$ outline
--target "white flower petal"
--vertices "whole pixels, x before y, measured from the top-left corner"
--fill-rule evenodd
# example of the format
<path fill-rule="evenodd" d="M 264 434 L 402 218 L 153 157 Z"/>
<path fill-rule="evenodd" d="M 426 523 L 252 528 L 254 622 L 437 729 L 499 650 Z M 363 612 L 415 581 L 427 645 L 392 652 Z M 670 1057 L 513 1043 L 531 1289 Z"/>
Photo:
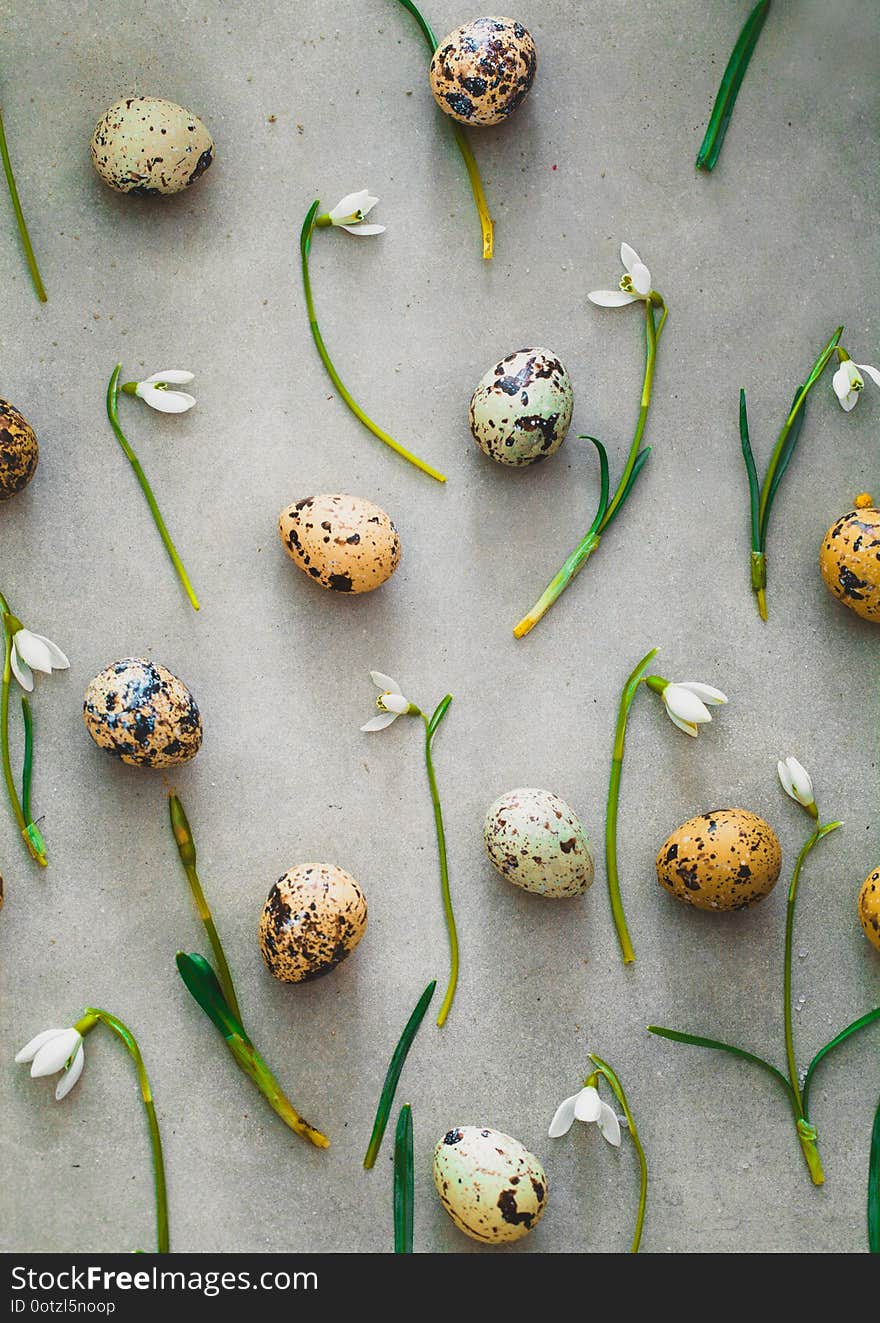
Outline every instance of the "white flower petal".
<path fill-rule="evenodd" d="M 727 696 L 713 687 L 699 682 L 676 682 L 678 687 L 686 689 L 706 704 L 717 705 L 727 704 L 728 700 Z"/>
<path fill-rule="evenodd" d="M 589 292 L 587 296 L 590 301 L 598 306 L 613 307 L 622 306 L 639 300 L 638 296 L 619 289 L 617 290 L 599 290 Z"/>
<path fill-rule="evenodd" d="M 43 1031 L 30 1040 L 15 1056 L 14 1061 L 19 1064 L 31 1062 L 41 1047 L 54 1038 L 64 1033 L 64 1029 L 53 1029 Z"/>
<path fill-rule="evenodd" d="M 880 370 L 868 364 L 856 364 L 857 367 L 861 373 L 866 373 L 876 385 L 880 386 Z"/>
<path fill-rule="evenodd" d="M 575 1118 L 575 1105 L 578 1095 L 574 1095 L 562 1101 L 557 1109 L 551 1122 L 548 1133 L 549 1137 L 555 1138 L 564 1136 L 570 1129 Z"/>
<path fill-rule="evenodd" d="M 363 189 L 346 195 L 329 211 L 330 220 L 336 222 L 354 215 L 360 210 L 365 214 L 379 200 L 375 198 L 371 199 L 367 189 Z"/>
<path fill-rule="evenodd" d="M 34 634 L 33 637 L 45 646 L 48 652 L 51 662 L 52 670 L 61 670 L 70 668 L 70 662 L 66 656 L 62 651 L 53 641 L 46 637 Z"/>
<path fill-rule="evenodd" d="M 641 261 L 634 264 L 631 274 L 633 286 L 640 295 L 647 295 L 651 289 L 651 277 L 649 269 Z"/>
<path fill-rule="evenodd" d="M 386 728 L 397 719 L 397 714 L 393 713 L 381 713 L 364 723 L 360 728 L 362 732 L 371 732 L 380 731 Z"/>
<path fill-rule="evenodd" d="M 183 385 L 191 383 L 195 379 L 195 375 L 191 372 L 183 370 L 165 370 L 153 374 L 144 380 L 147 383 L 164 382 L 176 385 Z"/>
<path fill-rule="evenodd" d="M 796 758 L 790 756 L 777 764 L 777 771 L 784 790 L 793 799 L 805 807 L 810 807 L 814 802 L 814 793 L 811 779 L 808 772 Z"/>
<path fill-rule="evenodd" d="M 372 681 L 380 690 L 388 692 L 400 692 L 400 686 L 394 679 L 378 671 L 371 671 L 370 676 Z"/>
<path fill-rule="evenodd" d="M 702 701 L 688 689 L 675 683 L 669 683 L 662 692 L 662 698 L 668 712 L 689 723 L 696 724 L 712 722 L 711 715 Z"/>
<path fill-rule="evenodd" d="M 399 693 L 384 693 L 379 700 L 382 706 L 382 710 L 397 715 L 401 715 L 407 713 L 411 704 L 408 699 Z"/>
<path fill-rule="evenodd" d="M 81 1042 L 74 1056 L 70 1066 L 62 1075 L 57 1084 L 55 1094 L 56 1101 L 62 1101 L 72 1089 L 78 1081 L 82 1073 L 84 1065 L 84 1049 Z"/>
<path fill-rule="evenodd" d="M 834 373 L 832 379 L 832 386 L 839 400 L 843 401 L 849 392 L 850 388 L 850 375 L 847 369 L 847 361 L 840 364 Z"/>
<path fill-rule="evenodd" d="M 626 270 L 631 274 L 635 265 L 637 264 L 641 265 L 641 260 L 635 250 L 629 244 L 622 242 L 620 248 L 620 259 Z"/>
<path fill-rule="evenodd" d="M 146 383 L 139 383 L 135 393 L 147 404 L 152 408 L 158 411 L 172 414 L 185 412 L 194 406 L 196 402 L 195 398 L 184 392 L 164 390 Z"/>
<path fill-rule="evenodd" d="M 32 692 L 34 688 L 34 678 L 30 669 L 27 665 L 19 656 L 16 648 L 13 646 L 10 659 L 11 668 L 20 686 L 28 693 Z"/>
<path fill-rule="evenodd" d="M 597 1089 L 593 1086 L 585 1086 L 575 1098 L 574 1113 L 576 1119 L 585 1123 L 593 1123 L 599 1119 L 602 1104 Z"/>
<path fill-rule="evenodd" d="M 695 738 L 698 737 L 699 729 L 697 725 L 683 720 L 678 717 L 667 708 L 666 711 L 669 718 L 676 727 L 688 735 Z"/>
<path fill-rule="evenodd" d="M 16 651 L 21 659 L 31 668 L 46 674 L 51 674 L 52 668 L 52 659 L 50 651 L 43 638 L 26 629 L 21 629 L 14 635 L 13 642 Z"/>
<path fill-rule="evenodd" d="M 364 237 L 383 233 L 387 228 L 383 225 L 359 222 L 354 224 L 343 224 L 338 227 L 351 234 Z"/>
<path fill-rule="evenodd" d="M 599 1104 L 601 1109 L 598 1121 L 600 1131 L 608 1143 L 616 1147 L 620 1147 L 621 1139 L 621 1132 L 618 1118 L 613 1108 L 603 1101 Z"/>
<path fill-rule="evenodd" d="M 52 1074 L 62 1069 L 67 1061 L 74 1053 L 82 1041 L 81 1036 L 75 1028 L 69 1028 L 56 1035 L 39 1049 L 34 1058 L 30 1072 L 32 1077 L 40 1077 Z"/>
<path fill-rule="evenodd" d="M 840 399 L 841 407 L 847 412 L 851 411 L 858 402 L 861 391 L 851 390 L 845 398 Z"/>

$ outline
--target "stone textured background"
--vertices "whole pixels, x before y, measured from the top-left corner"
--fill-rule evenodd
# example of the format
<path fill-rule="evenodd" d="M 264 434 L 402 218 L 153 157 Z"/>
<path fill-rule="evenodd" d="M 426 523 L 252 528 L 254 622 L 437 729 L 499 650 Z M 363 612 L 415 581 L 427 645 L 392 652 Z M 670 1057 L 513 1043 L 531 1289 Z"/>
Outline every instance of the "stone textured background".
<path fill-rule="evenodd" d="M 429 1168 L 434 1143 L 454 1123 L 487 1123 L 517 1136 L 546 1162 L 551 1190 L 546 1218 L 513 1252 L 626 1250 L 637 1197 L 635 1155 L 582 1128 L 559 1142 L 545 1136 L 556 1103 L 579 1084 L 590 1048 L 614 1062 L 630 1093 L 653 1175 L 643 1247 L 655 1251 L 864 1250 L 868 1138 L 878 1093 L 877 1030 L 842 1049 L 817 1080 L 814 1103 L 828 1185 L 811 1188 L 782 1094 L 747 1065 L 647 1037 L 652 1020 L 711 1033 L 783 1060 L 780 996 L 785 884 L 806 824 L 776 784 L 775 759 L 792 751 L 812 770 L 823 814 L 847 821 L 806 868 L 794 945 L 799 1059 L 877 1001 L 880 964 L 856 925 L 856 891 L 877 860 L 876 633 L 828 596 L 816 567 L 821 534 L 859 490 L 877 488 L 877 391 L 844 417 L 826 378 L 812 396 L 800 450 L 777 503 L 769 548 L 771 621 L 762 627 L 749 592 L 746 493 L 736 425 L 738 387 L 748 386 L 753 442 L 762 467 L 795 387 L 838 322 L 855 357 L 877 362 L 874 7 L 866 0 L 775 4 L 747 76 L 717 172 L 697 175 L 692 162 L 748 0 L 550 0 L 516 9 L 537 40 L 540 67 L 532 94 L 509 125 L 473 135 L 496 225 L 497 259 L 485 266 L 462 164 L 427 87 L 425 50 L 412 19 L 392 1 L 179 2 L 157 22 L 154 3 L 11 3 L 3 23 L 0 91 L 17 177 L 51 301 L 35 304 L 4 196 L 0 261 L 5 327 L 0 388 L 34 424 L 43 450 L 35 482 L 2 510 L 2 588 L 27 622 L 65 647 L 72 669 L 38 686 L 35 797 L 52 859 L 44 874 L 28 864 L 3 804 L 0 861 L 9 892 L 1 923 L 3 1246 L 12 1250 L 125 1250 L 154 1244 L 147 1136 L 128 1059 L 107 1036 L 90 1038 L 84 1079 L 63 1107 L 11 1060 L 15 1048 L 45 1025 L 69 1023 L 84 1003 L 107 1005 L 139 1034 L 154 1086 L 167 1154 L 173 1249 L 388 1251 L 392 1242 L 390 1145 L 370 1175 L 360 1165 L 388 1055 L 425 981 L 447 971 L 433 828 L 416 730 L 360 735 L 374 696 L 368 669 L 389 670 L 423 706 L 456 695 L 436 748 L 463 951 L 460 990 L 447 1029 L 420 1032 L 397 1097 L 413 1103 L 417 1159 L 416 1248 L 471 1251 L 435 1200 Z M 206 948 L 167 827 L 165 778 L 113 763 L 87 740 L 79 709 L 87 680 L 110 661 L 134 653 L 159 659 L 192 685 L 205 715 L 204 751 L 174 778 L 198 836 L 202 877 L 235 970 L 249 1031 L 297 1104 L 332 1136 L 330 1152 L 315 1152 L 286 1131 L 237 1069 L 174 971 L 174 950 Z M 525 642 L 509 633 L 593 516 L 598 472 L 580 431 L 603 437 L 619 472 L 634 420 L 643 363 L 640 314 L 592 308 L 586 291 L 617 282 L 621 238 L 638 248 L 670 306 L 647 437 L 655 450 L 636 495 L 575 587 Z M 723 805 L 747 806 L 770 819 L 784 844 L 784 879 L 762 907 L 730 917 L 688 912 L 657 887 L 652 860 L 667 832 L 693 813 Z M 357 954 L 327 979 L 297 990 L 272 981 L 257 952 L 256 919 L 273 880 L 307 858 L 341 863 L 366 889 L 371 925 Z M 112 195 L 91 171 L 88 138 L 105 106 L 125 92 L 166 95 L 205 117 L 217 143 L 217 163 L 190 194 L 153 200 Z M 583 901 L 551 904 L 515 891 L 494 874 L 481 852 L 482 813 L 497 794 L 520 784 L 550 787 L 574 805 L 598 844 L 597 883 Z M 492 362 L 527 343 L 560 353 L 575 380 L 575 419 L 567 446 L 538 470 L 506 471 L 483 458 L 466 428 L 469 393 Z M 284 556 L 274 526 L 282 504 L 333 489 L 374 498 L 397 520 L 405 552 L 399 574 L 379 593 L 349 601 L 316 591 Z M 679 736 L 647 694 L 633 709 L 621 806 L 620 869 L 639 962 L 621 967 L 604 891 L 601 838 L 615 704 L 624 676 L 652 644 L 665 674 L 718 684 L 733 700 L 696 743 Z M 380 195 L 381 240 L 317 235 L 311 271 L 324 334 L 350 388 L 381 423 L 450 475 L 442 489 L 379 446 L 334 397 L 309 340 L 298 270 L 298 232 L 307 205 L 365 185 Z M 124 400 L 125 420 L 204 604 L 189 610 L 103 412 L 105 383 L 118 358 L 128 377 L 175 365 L 196 371 L 197 409 L 173 419 Z M 426 7 L 439 35 L 473 15 L 445 0 Z"/>

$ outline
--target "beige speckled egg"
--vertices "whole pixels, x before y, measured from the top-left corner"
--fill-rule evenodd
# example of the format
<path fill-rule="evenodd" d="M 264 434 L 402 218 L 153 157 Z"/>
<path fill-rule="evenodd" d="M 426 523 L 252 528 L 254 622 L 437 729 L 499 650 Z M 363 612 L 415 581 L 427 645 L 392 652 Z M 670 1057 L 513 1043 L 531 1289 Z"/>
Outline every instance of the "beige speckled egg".
<path fill-rule="evenodd" d="M 492 459 L 509 466 L 526 466 L 551 456 L 563 443 L 570 425 L 573 407 L 573 390 L 568 372 L 559 358 L 545 348 L 521 349 L 499 362 L 483 376 L 472 396 L 469 413 L 471 431 L 478 445 Z"/>
<path fill-rule="evenodd" d="M 305 498 L 284 509 L 279 516 L 279 533 L 286 551 L 293 561 L 319 586 L 336 592 L 357 594 L 371 591 L 388 580 L 397 568 L 401 554 L 400 541 L 394 523 L 382 509 L 366 499 L 343 494 L 327 494 Z"/>
<path fill-rule="evenodd" d="M 214 143 L 203 121 L 175 103 L 158 97 L 133 96 L 121 98 L 108 109 L 96 126 L 90 145 L 92 163 L 102 180 L 115 191 L 124 192 L 174 194 L 194 183 L 210 166 L 214 156 Z"/>
<path fill-rule="evenodd" d="M 434 1181 L 440 1200 L 456 1226 L 470 1238 L 484 1243 L 496 1244 L 520 1239 L 532 1229 L 543 1215 L 547 1199 L 547 1180 L 541 1162 L 517 1140 L 497 1130 L 472 1126 L 451 1129 L 436 1146 L 433 1162 Z"/>
<path fill-rule="evenodd" d="M 567 803 L 551 792 L 533 788 L 517 788 L 498 798 L 487 811 L 484 826 L 484 843 L 490 862 L 501 875 L 523 889 L 550 898 L 564 898 L 582 894 L 593 883 L 594 867 L 588 839 L 577 816 Z"/>
<path fill-rule="evenodd" d="M 509 117 L 528 93 L 534 78 L 537 62 L 536 50 L 532 37 L 521 23 L 507 17 L 481 17 L 462 25 L 440 42 L 431 61 L 429 74 L 431 89 L 437 103 L 444 112 L 460 122 L 477 126 L 495 125 Z"/>
<path fill-rule="evenodd" d="M 739 809 L 720 809 L 691 818 L 669 836 L 657 855 L 656 866 L 659 883 L 675 897 L 699 909 L 721 911 L 739 910 L 757 903 L 768 895 L 777 882 L 781 867 L 781 848 L 777 837 L 768 823 L 750 811 Z"/>
<path fill-rule="evenodd" d="M 858 615 L 869 621 L 880 621 L 880 510 L 869 507 L 853 510 L 842 516 L 826 533 L 820 549 L 820 567 L 823 579 L 830 592 Z"/>
<path fill-rule="evenodd" d="M 195 757 L 202 743 L 202 721 L 195 699 L 185 684 L 162 665 L 142 658 L 126 658 L 107 667 L 89 683 L 85 694 L 84 717 L 86 728 L 97 745 L 129 764 L 161 769 L 184 763 Z"/>
<path fill-rule="evenodd" d="M 873 871 L 865 880 L 860 890 L 858 901 L 858 912 L 861 925 L 868 940 L 876 949 L 880 950 L 880 868 Z"/>
<path fill-rule="evenodd" d="M 259 942 L 264 961 L 273 975 L 283 982 L 299 983 L 314 979 L 331 971 L 354 950 L 363 936 L 367 921 L 367 904 L 361 888 L 348 873 L 336 866 L 318 863 L 306 863 L 290 869 L 273 886 L 261 913 L 259 928 Z"/>
<path fill-rule="evenodd" d="M 37 466 L 39 454 L 38 442 L 32 428 L 20 412 L 4 399 L 0 399 L 0 500 L 6 500 L 21 491 L 32 479 Z"/>

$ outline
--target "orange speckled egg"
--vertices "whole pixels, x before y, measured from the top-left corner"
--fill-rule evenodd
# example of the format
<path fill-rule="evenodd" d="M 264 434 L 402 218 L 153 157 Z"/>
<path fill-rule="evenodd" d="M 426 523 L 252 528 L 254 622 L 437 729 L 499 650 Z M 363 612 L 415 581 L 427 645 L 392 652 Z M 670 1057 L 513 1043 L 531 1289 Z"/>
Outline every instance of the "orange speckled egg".
<path fill-rule="evenodd" d="M 327 494 L 305 498 L 284 509 L 279 516 L 279 534 L 287 553 L 305 574 L 321 587 L 335 592 L 357 594 L 371 591 L 385 582 L 397 569 L 401 552 L 399 536 L 392 520 L 381 508 L 363 498 L 342 494 Z"/>
<path fill-rule="evenodd" d="M 830 592 L 858 615 L 869 621 L 880 621 L 880 510 L 869 507 L 855 509 L 842 516 L 826 533 L 820 549 L 820 567 L 823 579 Z"/>
<path fill-rule="evenodd" d="M 39 455 L 38 443 L 33 430 L 23 415 L 6 400 L 0 398 L 0 501 L 8 499 L 23 489 L 32 479 L 37 466 Z"/>
<path fill-rule="evenodd" d="M 290 869 L 273 886 L 261 913 L 259 928 L 259 943 L 264 960 L 271 973 L 281 981 L 295 983 L 305 982 L 328 973 L 354 950 L 363 936 L 367 921 L 367 904 L 361 888 L 348 873 L 336 866 L 318 863 L 306 863 Z"/>
<path fill-rule="evenodd" d="M 674 831 L 663 844 L 656 858 L 657 880 L 670 894 L 690 905 L 703 910 L 730 911 L 746 908 L 765 898 L 775 886 L 781 870 L 781 849 L 777 836 L 767 822 L 750 811 L 735 808 L 715 810 L 690 819 Z"/>
<path fill-rule="evenodd" d="M 860 922 L 865 934 L 869 941 L 876 949 L 880 950 L 880 868 L 877 868 L 866 878 L 861 888 L 858 899 L 858 913 Z"/>

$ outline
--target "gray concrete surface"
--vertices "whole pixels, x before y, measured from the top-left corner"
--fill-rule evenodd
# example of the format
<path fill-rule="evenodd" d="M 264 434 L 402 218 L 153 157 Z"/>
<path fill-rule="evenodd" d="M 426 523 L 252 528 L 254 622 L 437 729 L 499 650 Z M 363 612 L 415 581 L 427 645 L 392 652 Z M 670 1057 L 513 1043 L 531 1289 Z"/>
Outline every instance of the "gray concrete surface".
<path fill-rule="evenodd" d="M 188 1251 L 390 1249 L 390 1149 L 370 1175 L 359 1166 L 389 1053 L 424 982 L 447 968 L 432 822 L 416 730 L 360 735 L 373 698 L 368 669 L 389 670 L 422 705 L 456 695 L 436 749 L 463 950 L 460 992 L 447 1029 L 421 1032 L 398 1094 L 413 1104 L 417 1155 L 416 1247 L 421 1251 L 478 1251 L 454 1229 L 434 1196 L 429 1164 L 434 1143 L 454 1123 L 487 1123 L 514 1134 L 544 1159 L 552 1186 L 546 1218 L 513 1253 L 625 1250 L 636 1205 L 636 1161 L 584 1130 L 552 1143 L 545 1132 L 557 1102 L 579 1084 L 590 1048 L 614 1062 L 628 1088 L 652 1166 L 646 1251 L 863 1251 L 869 1133 L 879 1087 L 876 1031 L 842 1050 L 817 1081 L 814 1104 L 828 1182 L 811 1188 L 782 1095 L 744 1065 L 648 1038 L 643 1025 L 655 1020 L 731 1038 L 782 1062 L 781 981 L 785 881 L 756 911 L 725 917 L 687 912 L 656 886 L 652 858 L 668 831 L 696 811 L 731 803 L 765 814 L 781 835 L 787 879 L 805 824 L 775 783 L 775 759 L 792 751 L 813 771 L 823 813 L 847 824 L 807 866 L 798 920 L 794 982 L 800 1060 L 878 999 L 880 965 L 856 925 L 855 893 L 877 860 L 876 633 L 828 597 L 816 569 L 820 535 L 859 490 L 877 488 L 878 392 L 845 418 L 825 380 L 813 396 L 800 451 L 780 497 L 770 540 L 770 624 L 760 625 L 748 587 L 747 503 L 736 429 L 737 388 L 748 385 L 755 447 L 763 464 L 793 390 L 838 321 L 857 360 L 877 361 L 874 8 L 867 0 L 774 5 L 713 177 L 692 169 L 717 82 L 748 5 L 675 0 L 527 4 L 515 11 L 534 33 L 541 63 L 534 91 L 511 124 L 474 137 L 497 227 L 497 259 L 485 266 L 461 165 L 427 88 L 424 48 L 410 18 L 390 0 L 178 4 L 158 24 L 153 4 L 13 3 L 3 21 L 2 92 L 7 131 L 51 302 L 34 302 L 5 198 L 0 199 L 4 339 L 1 389 L 35 425 L 43 452 L 30 490 L 2 508 L 2 588 L 23 617 L 68 650 L 71 671 L 38 685 L 35 795 L 52 858 L 44 875 L 28 864 L 2 805 L 2 1152 L 5 1249 L 120 1250 L 152 1245 L 152 1196 L 145 1129 L 129 1064 L 112 1041 L 91 1037 L 84 1080 L 62 1106 L 10 1058 L 24 1039 L 92 1003 L 111 1007 L 137 1031 L 152 1075 L 167 1153 L 173 1248 Z M 206 949 L 166 825 L 166 778 L 114 764 L 88 741 L 79 712 L 86 681 L 114 658 L 142 652 L 191 683 L 207 729 L 201 756 L 173 778 L 197 832 L 203 877 L 235 971 L 252 1036 L 306 1114 L 328 1129 L 334 1147 L 320 1154 L 287 1133 L 241 1075 L 176 975 L 175 949 Z M 494 796 L 517 784 L 545 785 L 568 799 L 600 842 L 614 711 L 622 678 L 652 644 L 667 675 L 716 683 L 733 699 L 696 744 L 677 734 L 647 694 L 633 711 L 621 809 L 621 870 L 639 961 L 623 970 L 608 912 L 600 846 L 595 887 L 582 901 L 552 905 L 512 890 L 482 857 L 481 816 Z M 575 433 L 598 433 L 619 469 L 633 423 L 642 367 L 639 313 L 593 309 L 586 291 L 616 281 L 621 238 L 639 249 L 670 305 L 648 434 L 655 454 L 627 511 L 574 589 L 525 642 L 509 633 L 592 516 L 596 463 Z M 371 907 L 368 933 L 357 954 L 328 979 L 297 990 L 272 981 L 255 942 L 258 911 L 275 877 L 306 858 L 339 862 L 361 880 Z M 167 95 L 204 116 L 217 141 L 217 163 L 192 192 L 169 201 L 112 196 L 91 171 L 88 138 L 104 107 L 125 91 Z M 502 471 L 469 438 L 466 407 L 475 381 L 500 356 L 529 342 L 551 346 L 568 363 L 577 391 L 573 434 L 559 455 L 536 471 Z M 375 498 L 399 523 L 405 554 L 398 576 L 377 594 L 347 601 L 314 590 L 282 553 L 274 523 L 283 503 L 327 489 Z M 334 398 L 307 336 L 296 243 L 306 206 L 365 185 L 380 195 L 381 240 L 319 235 L 312 271 L 325 336 L 352 390 L 385 426 L 449 473 L 444 490 L 384 451 Z M 104 385 L 117 358 L 129 376 L 171 365 L 196 371 L 197 409 L 168 419 L 126 400 L 125 418 L 204 603 L 198 617 L 187 606 L 103 413 Z M 468 8 L 436 0 L 427 14 L 440 33 L 469 17 Z"/>

